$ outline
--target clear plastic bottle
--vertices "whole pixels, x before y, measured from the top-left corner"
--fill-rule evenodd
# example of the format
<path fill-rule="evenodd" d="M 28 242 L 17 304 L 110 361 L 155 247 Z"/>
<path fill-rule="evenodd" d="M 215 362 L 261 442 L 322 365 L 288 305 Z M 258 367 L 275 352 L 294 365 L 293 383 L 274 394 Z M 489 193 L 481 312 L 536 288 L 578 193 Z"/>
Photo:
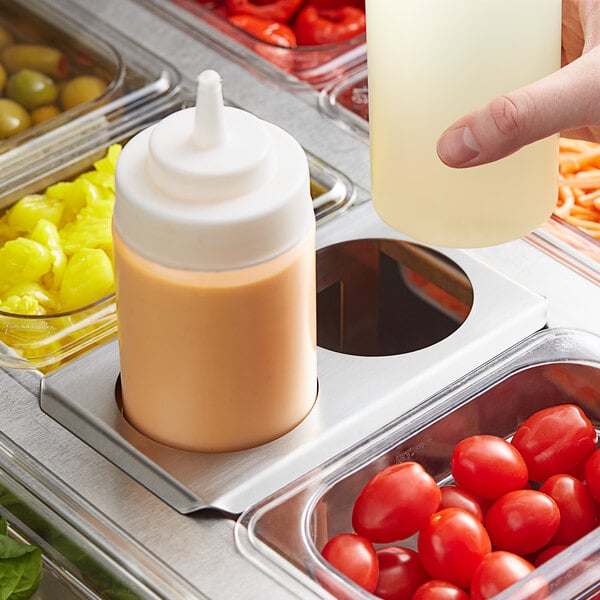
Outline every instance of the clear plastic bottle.
<path fill-rule="evenodd" d="M 113 222 L 122 395 L 125 418 L 139 431 L 164 444 L 193 451 L 222 452 L 249 448 L 275 439 L 295 427 L 310 412 L 317 395 L 316 349 L 315 224 L 307 159 L 301 146 L 287 132 L 242 110 L 223 106 L 220 76 L 214 71 L 204 71 L 198 78 L 197 107 L 176 112 L 130 140 L 121 152 L 116 171 L 116 199 Z"/>
<path fill-rule="evenodd" d="M 436 143 L 442 132 L 461 116 L 484 105 L 495 97 L 546 76 L 560 67 L 561 0 L 366 0 L 372 198 L 377 212 L 389 225 L 421 242 L 448 247 L 473 247 L 490 246 L 521 237 L 543 223 L 551 214 L 557 199 L 558 153 L 557 135 L 537 142 L 504 159 L 488 165 L 464 169 L 453 169 L 443 164 L 436 154 Z"/>

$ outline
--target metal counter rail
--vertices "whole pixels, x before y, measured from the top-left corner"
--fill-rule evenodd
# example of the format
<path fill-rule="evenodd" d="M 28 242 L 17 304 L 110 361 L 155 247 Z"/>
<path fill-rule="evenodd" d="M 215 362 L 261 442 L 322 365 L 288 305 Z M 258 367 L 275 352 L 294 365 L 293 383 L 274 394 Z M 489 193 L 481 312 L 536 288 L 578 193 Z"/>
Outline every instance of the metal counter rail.
<path fill-rule="evenodd" d="M 35 373 L 0 371 L 0 433 L 14 451 L 1 454 L 2 467 L 27 490 L 41 500 L 58 520 L 84 534 L 100 552 L 120 567 L 142 598 L 234 600 L 308 598 L 307 591 L 291 579 L 262 571 L 236 550 L 233 520 L 216 511 L 190 515 L 182 515 L 39 409 L 39 377 Z M 227 95 L 236 103 L 288 130 L 312 153 L 346 174 L 350 174 L 359 192 L 359 204 L 343 215 L 346 223 L 366 218 L 370 209 L 360 209 L 368 199 L 369 163 L 367 142 L 341 130 L 318 111 L 315 93 L 287 93 L 229 61 L 213 48 L 205 47 L 142 8 L 139 3 L 125 0 L 108 0 L 93 5 L 96 15 L 146 47 L 167 58 L 190 79 L 207 66 L 217 69 L 227 83 Z M 498 273 L 498 282 L 505 277 L 522 286 L 527 293 L 547 299 L 546 323 L 551 327 L 561 326 L 579 328 L 600 334 L 600 302 L 600 288 L 524 241 L 519 241 L 498 247 L 466 252 L 466 256 Z M 336 229 L 337 219 L 333 219 L 320 230 L 319 244 L 338 242 L 342 233 Z M 30 467 L 29 474 L 18 466 L 22 456 Z M 64 0 L 54 0 L 58 8 L 66 6 Z M 86 7 L 86 0 L 75 0 Z"/>

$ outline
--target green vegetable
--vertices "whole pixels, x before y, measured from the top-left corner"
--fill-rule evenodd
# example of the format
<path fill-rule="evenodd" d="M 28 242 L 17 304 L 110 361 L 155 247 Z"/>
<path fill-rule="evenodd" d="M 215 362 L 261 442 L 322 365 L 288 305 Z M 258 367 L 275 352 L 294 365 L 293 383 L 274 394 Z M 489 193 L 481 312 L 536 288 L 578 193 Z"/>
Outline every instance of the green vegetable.
<path fill-rule="evenodd" d="M 39 586 L 42 574 L 42 567 L 41 550 L 34 546 L 15 540 L 7 535 L 7 524 L 5 518 L 0 518 L 0 600 L 26 600 L 30 598 Z"/>
<path fill-rule="evenodd" d="M 94 591 L 99 598 L 105 600 L 142 600 L 143 596 L 127 587 L 107 565 L 105 561 L 101 561 L 64 532 L 62 528 L 54 521 L 49 520 L 44 516 L 25 498 L 5 486 L 4 482 L 0 481 L 0 505 L 9 512 L 9 519 L 12 517 L 23 523 L 37 535 L 56 550 L 66 563 L 71 565 L 66 571 L 77 578 L 85 588 Z M 15 600 L 15 598 L 10 598 L 6 600 Z M 0 595 L 0 600 L 4 597 Z"/>
<path fill-rule="evenodd" d="M 11 75 L 10 75 L 6 83 L 6 88 L 5 93 L 7 97 L 17 102 L 29 110 L 44 105 L 52 104 L 57 99 L 58 91 L 56 84 L 51 78 L 40 72 L 30 69 L 22 69 Z"/>

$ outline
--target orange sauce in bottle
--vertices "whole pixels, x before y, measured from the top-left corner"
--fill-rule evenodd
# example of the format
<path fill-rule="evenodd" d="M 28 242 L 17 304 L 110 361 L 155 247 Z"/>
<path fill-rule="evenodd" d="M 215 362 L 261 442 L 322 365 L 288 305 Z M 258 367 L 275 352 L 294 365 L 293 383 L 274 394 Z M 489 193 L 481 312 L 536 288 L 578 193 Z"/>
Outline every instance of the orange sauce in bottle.
<path fill-rule="evenodd" d="M 141 257 L 126 246 L 114 232 L 120 339 L 121 381 L 125 416 L 132 425 L 154 440 L 187 450 L 211 452 L 232 451 L 259 445 L 281 436 L 303 420 L 314 404 L 317 389 L 316 352 L 314 233 L 310 233 L 301 244 L 267 262 L 235 271 L 213 272 L 194 272 L 164 267 Z M 146 340 L 130 346 L 127 341 Z"/>

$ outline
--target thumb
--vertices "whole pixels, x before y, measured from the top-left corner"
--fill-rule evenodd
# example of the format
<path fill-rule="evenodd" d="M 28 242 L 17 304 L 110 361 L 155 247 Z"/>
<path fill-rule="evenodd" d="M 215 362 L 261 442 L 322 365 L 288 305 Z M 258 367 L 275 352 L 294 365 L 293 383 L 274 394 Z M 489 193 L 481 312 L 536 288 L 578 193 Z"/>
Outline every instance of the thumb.
<path fill-rule="evenodd" d="M 447 165 L 453 167 L 468 167 L 489 163 L 513 153 L 525 145 L 559 132 L 591 125 L 600 124 L 600 45 L 556 72 L 540 80 L 494 99 L 486 106 L 461 118 L 447 129 L 439 139 L 437 147 L 438 157 Z"/>

